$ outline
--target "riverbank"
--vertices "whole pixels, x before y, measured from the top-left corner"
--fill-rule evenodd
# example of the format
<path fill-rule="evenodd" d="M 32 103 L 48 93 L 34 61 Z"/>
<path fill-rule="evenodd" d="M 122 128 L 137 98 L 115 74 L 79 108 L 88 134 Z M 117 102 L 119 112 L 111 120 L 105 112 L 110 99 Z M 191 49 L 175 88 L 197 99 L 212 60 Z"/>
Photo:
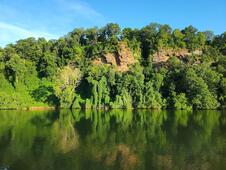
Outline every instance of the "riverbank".
<path fill-rule="evenodd" d="M 0 110 L 28 110 L 30 111 L 41 110 L 39 111 L 44 110 L 55 110 L 56 108 L 57 107 L 49 106 L 32 106 L 30 107 L 16 108 L 0 108 Z"/>
<path fill-rule="evenodd" d="M 22 107 L 14 108 L 0 108 L 0 110 L 19 110 L 36 111 L 41 111 L 50 110 L 65 109 L 69 109 L 76 110 L 74 109 L 81 110 L 107 110 L 105 111 L 114 110 L 129 110 L 127 111 L 132 110 L 157 110 L 161 111 L 166 110 L 179 110 L 190 111 L 194 111 L 201 110 L 199 111 L 207 110 L 211 110 L 215 111 L 220 110 L 226 110 L 226 108 L 209 109 L 190 109 L 192 108 L 186 109 L 180 109 L 166 108 L 162 109 L 158 108 L 159 109 L 155 108 L 108 108 L 110 107 L 104 108 L 105 107 L 97 108 L 89 108 L 91 107 L 87 108 L 63 108 L 52 106 L 33 106 L 29 107 L 25 107 L 21 108 Z"/>

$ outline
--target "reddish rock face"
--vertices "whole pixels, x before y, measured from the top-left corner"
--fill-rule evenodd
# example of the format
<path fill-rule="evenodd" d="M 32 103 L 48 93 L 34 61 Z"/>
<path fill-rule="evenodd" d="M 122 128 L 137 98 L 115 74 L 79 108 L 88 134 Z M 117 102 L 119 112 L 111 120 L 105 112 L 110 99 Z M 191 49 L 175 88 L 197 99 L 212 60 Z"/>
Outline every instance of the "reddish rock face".
<path fill-rule="evenodd" d="M 131 50 L 127 45 L 125 42 L 120 42 L 118 45 L 118 51 L 117 51 L 113 53 L 108 53 L 102 56 L 101 57 L 94 60 L 93 63 L 98 65 L 103 64 L 108 64 L 114 66 L 116 70 L 121 72 L 125 72 L 129 70 L 129 66 L 135 63 L 135 60 L 133 54 Z"/>
<path fill-rule="evenodd" d="M 104 64 L 110 65 L 114 67 L 116 71 L 125 72 L 129 70 L 129 66 L 134 64 L 136 61 L 134 57 L 133 53 L 130 48 L 129 48 L 125 42 L 120 42 L 118 45 L 118 49 L 116 52 L 112 53 L 108 53 L 98 57 L 97 59 L 93 60 L 93 64 L 99 65 Z M 157 52 L 153 54 L 152 61 L 152 62 L 157 64 L 159 63 L 163 63 L 167 62 L 170 57 L 174 56 L 180 59 L 182 59 L 190 56 L 194 54 L 195 55 L 201 55 L 202 53 L 202 51 L 198 50 L 191 52 L 190 52 L 186 49 L 174 49 L 170 48 L 168 49 L 162 49 Z"/>
<path fill-rule="evenodd" d="M 191 52 L 190 52 L 186 49 L 176 49 L 178 50 L 172 49 L 163 49 L 153 54 L 153 58 L 152 59 L 153 63 L 159 63 L 166 62 L 170 57 L 174 56 L 180 59 L 183 58 L 191 56 L 192 54 L 197 55 L 201 55 L 202 53 L 202 51 L 198 50 Z"/>

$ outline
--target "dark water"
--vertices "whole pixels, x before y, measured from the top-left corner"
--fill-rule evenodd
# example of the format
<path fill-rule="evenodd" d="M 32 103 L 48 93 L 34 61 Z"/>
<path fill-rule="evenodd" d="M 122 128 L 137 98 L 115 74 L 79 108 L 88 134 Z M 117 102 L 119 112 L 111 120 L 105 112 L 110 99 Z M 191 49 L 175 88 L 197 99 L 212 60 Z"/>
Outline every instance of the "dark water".
<path fill-rule="evenodd" d="M 122 111 L 118 110 L 109 112 L 91 111 L 84 112 L 80 111 L 74 111 L 62 110 L 58 112 L 49 111 L 0 111 L 0 170 L 113 170 L 125 170 L 129 169 L 146 170 L 208 170 L 226 170 L 226 113 L 214 111 L 191 112 L 183 111 L 149 111 L 145 110 L 137 111 Z"/>

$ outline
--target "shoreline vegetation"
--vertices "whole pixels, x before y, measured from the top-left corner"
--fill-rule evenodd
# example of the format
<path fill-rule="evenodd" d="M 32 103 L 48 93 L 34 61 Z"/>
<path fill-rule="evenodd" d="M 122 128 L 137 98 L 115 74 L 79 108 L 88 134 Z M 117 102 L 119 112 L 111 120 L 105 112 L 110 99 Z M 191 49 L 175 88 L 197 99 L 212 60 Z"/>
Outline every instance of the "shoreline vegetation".
<path fill-rule="evenodd" d="M 220 35 L 214 35 L 212 31 L 199 31 L 191 25 L 181 30 L 177 29 L 173 29 L 168 25 L 164 25 L 152 23 L 140 29 L 125 28 L 121 29 L 118 24 L 111 23 L 101 28 L 77 29 L 58 39 L 48 41 L 43 38 L 36 39 L 32 37 L 18 41 L 14 44 L 10 44 L 3 48 L 0 48 L 0 110 L 8 109 L 37 110 L 41 110 L 61 108 L 76 109 L 144 109 L 205 110 L 226 109 L 226 31 Z"/>
<path fill-rule="evenodd" d="M 225 108 L 209 109 L 194 109 L 190 108 L 184 109 L 166 108 L 132 108 L 98 108 L 62 108 L 50 106 L 44 106 L 46 107 L 38 106 L 33 106 L 35 107 L 18 108 L 0 108 L 0 111 L 11 111 L 9 110 L 16 111 L 50 111 L 68 110 L 73 110 L 86 111 L 90 110 L 97 111 L 105 111 L 120 110 L 124 111 L 129 110 L 133 111 L 140 110 L 160 111 L 175 111 L 179 110 L 184 111 L 201 111 L 205 110 L 210 111 L 221 111 L 225 110 Z"/>

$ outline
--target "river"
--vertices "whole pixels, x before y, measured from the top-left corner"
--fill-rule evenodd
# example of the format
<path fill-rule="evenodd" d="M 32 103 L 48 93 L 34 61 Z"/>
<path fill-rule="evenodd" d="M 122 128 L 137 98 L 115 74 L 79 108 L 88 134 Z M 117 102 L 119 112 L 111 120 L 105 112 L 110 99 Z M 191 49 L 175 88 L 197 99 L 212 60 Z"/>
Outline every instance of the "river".
<path fill-rule="evenodd" d="M 0 111 L 0 170 L 133 170 L 131 169 L 141 170 L 226 170 L 226 112 L 222 111 L 152 111 L 148 110 L 128 111 L 118 110 L 106 111 L 97 111 L 62 110 L 58 111 Z"/>

